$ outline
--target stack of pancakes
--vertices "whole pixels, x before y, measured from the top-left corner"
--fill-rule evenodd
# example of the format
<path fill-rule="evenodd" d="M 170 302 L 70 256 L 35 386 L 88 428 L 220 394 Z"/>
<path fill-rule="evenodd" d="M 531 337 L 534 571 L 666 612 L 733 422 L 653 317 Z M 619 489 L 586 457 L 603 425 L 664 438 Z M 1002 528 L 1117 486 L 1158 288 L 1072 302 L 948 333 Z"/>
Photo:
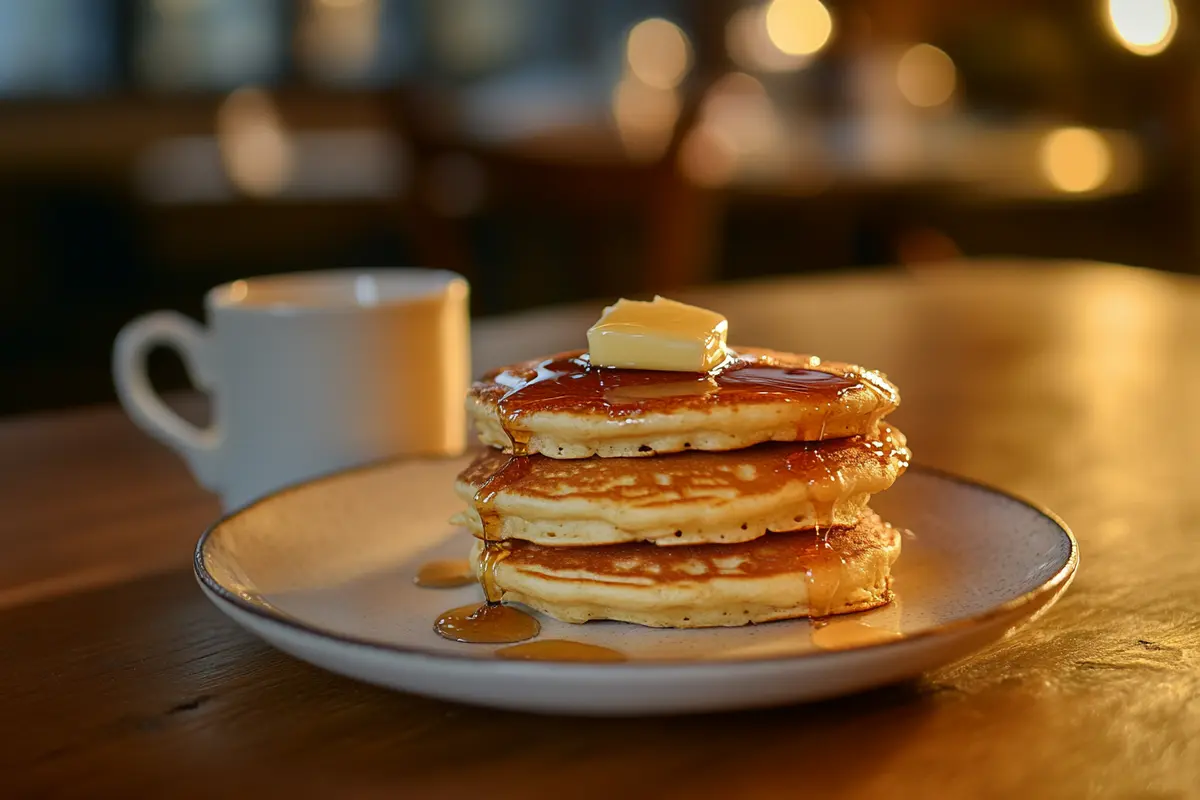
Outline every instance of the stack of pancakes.
<path fill-rule="evenodd" d="M 903 434 L 881 420 L 900 404 L 897 389 L 880 373 L 811 357 L 740 347 L 714 372 L 702 374 L 597 368 L 577 351 L 490 372 L 471 388 L 467 406 L 486 449 L 457 477 L 456 490 L 468 507 L 454 518 L 477 536 L 473 561 L 490 600 L 502 596 L 570 623 L 609 618 L 658 627 L 704 627 L 853 612 L 889 602 L 890 567 L 900 552 L 900 534 L 869 510 L 869 496 L 888 488 L 907 467 L 910 456 Z"/>

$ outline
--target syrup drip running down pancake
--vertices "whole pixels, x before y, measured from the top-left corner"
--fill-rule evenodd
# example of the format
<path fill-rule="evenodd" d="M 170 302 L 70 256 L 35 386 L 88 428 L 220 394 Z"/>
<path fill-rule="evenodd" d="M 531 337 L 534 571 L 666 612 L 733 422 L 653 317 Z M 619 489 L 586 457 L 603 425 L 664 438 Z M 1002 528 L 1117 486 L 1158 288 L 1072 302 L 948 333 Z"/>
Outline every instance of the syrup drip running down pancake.
<path fill-rule="evenodd" d="M 571 548 L 549 547 L 518 541 L 506 543 L 510 554 L 496 565 L 494 579 L 509 601 L 517 601 L 563 621 L 580 623 L 595 619 L 618 620 L 656 627 L 695 627 L 734 626 L 790 618 L 838 614 L 875 608 L 890 601 L 890 567 L 900 553 L 900 532 L 870 513 L 855 527 L 824 532 L 774 533 L 750 542 L 658 548 L 646 543 Z M 476 557 L 485 546 L 476 542 Z"/>
<path fill-rule="evenodd" d="M 741 348 L 711 373 L 687 373 L 593 367 L 581 350 L 492 371 L 471 387 L 467 407 L 484 444 L 501 449 L 510 449 L 510 433 L 519 432 L 529 451 L 554 458 L 635 457 L 691 450 L 732 450 L 767 441 L 814 441 L 856 435 L 875 435 L 879 420 L 899 405 L 899 392 L 882 374 L 847 364 L 755 348 Z"/>
<path fill-rule="evenodd" d="M 500 519 L 491 535 L 498 539 L 521 539 L 549 546 L 601 545 L 645 540 L 666 546 L 748 541 L 770 532 L 853 525 L 860 519 L 871 495 L 886 490 L 907 467 L 910 455 L 902 432 L 882 423 L 876 437 L 861 436 L 815 443 L 767 443 L 730 453 L 686 452 L 649 459 L 606 459 L 558 460 L 532 455 L 517 467 L 506 465 L 510 457 L 497 450 L 485 450 L 459 477 L 455 489 L 468 507 L 450 522 L 467 526 L 478 538 L 483 536 L 482 522 L 472 502 L 482 486 L 503 467 L 513 471 L 491 502 Z"/>

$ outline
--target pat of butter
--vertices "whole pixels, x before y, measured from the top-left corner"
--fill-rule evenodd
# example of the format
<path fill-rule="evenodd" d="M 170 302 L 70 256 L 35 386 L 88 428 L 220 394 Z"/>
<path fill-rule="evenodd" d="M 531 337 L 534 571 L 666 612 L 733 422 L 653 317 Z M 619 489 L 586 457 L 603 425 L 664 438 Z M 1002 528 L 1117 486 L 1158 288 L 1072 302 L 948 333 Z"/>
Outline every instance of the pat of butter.
<path fill-rule="evenodd" d="M 708 372 L 726 359 L 727 319 L 715 312 L 656 296 L 652 302 L 623 300 L 605 309 L 601 317 L 588 331 L 589 358 L 593 365 L 603 367 L 688 372 Z"/>

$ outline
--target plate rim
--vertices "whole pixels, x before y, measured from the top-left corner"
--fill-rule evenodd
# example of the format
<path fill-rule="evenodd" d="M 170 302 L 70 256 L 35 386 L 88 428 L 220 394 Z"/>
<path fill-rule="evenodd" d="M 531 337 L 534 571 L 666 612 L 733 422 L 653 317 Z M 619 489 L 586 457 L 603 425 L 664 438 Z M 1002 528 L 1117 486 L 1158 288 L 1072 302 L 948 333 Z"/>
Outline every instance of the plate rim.
<path fill-rule="evenodd" d="M 1065 589 L 1077 571 L 1080 559 L 1077 539 L 1065 521 L 1048 507 L 1007 490 L 939 468 L 913 462 L 907 469 L 977 490 L 996 494 L 1026 507 L 1047 519 L 1069 543 L 1068 556 L 1060 568 L 1042 583 L 1027 592 L 977 614 L 931 627 L 897 639 L 844 649 L 747 658 L 714 658 L 702 660 L 683 658 L 593 663 L 561 661 L 519 662 L 526 667 L 559 669 L 620 671 L 765 664 L 794 661 L 807 663 L 844 657 L 848 654 L 900 649 L 922 642 L 988 626 L 992 622 L 1038 602 Z M 249 601 L 224 587 L 208 570 L 204 560 L 206 544 L 224 525 L 264 504 L 317 485 L 358 473 L 402 463 L 451 461 L 464 457 L 465 453 L 455 455 L 391 457 L 329 472 L 283 486 L 220 516 L 201 533 L 193 552 L 193 574 L 209 598 L 222 601 L 263 622 L 281 626 L 290 631 L 346 645 L 404 657 L 497 665 L 505 663 L 503 659 L 487 659 L 480 656 L 437 651 L 354 636 L 320 627 Z"/>

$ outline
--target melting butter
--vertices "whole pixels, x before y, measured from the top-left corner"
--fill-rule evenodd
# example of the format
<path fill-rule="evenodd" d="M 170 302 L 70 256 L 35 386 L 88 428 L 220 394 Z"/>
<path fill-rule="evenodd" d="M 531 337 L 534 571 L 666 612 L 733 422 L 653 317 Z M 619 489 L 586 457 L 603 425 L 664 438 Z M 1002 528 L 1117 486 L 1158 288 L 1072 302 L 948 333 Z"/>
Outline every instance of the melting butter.
<path fill-rule="evenodd" d="M 728 322 L 721 314 L 656 296 L 651 302 L 622 299 L 606 309 L 600 319 L 588 330 L 589 358 L 592 365 L 602 367 L 702 373 L 708 372 L 723 362 L 727 356 L 726 343 Z"/>

